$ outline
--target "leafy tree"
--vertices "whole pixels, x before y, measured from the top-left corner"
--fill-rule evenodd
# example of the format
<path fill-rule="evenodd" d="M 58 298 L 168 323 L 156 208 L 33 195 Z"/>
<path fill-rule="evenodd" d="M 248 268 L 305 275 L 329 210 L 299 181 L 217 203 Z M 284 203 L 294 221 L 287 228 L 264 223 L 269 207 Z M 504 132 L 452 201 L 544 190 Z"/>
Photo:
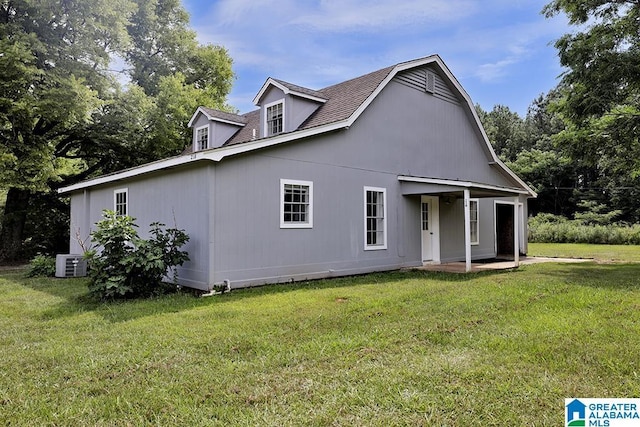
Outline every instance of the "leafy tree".
<path fill-rule="evenodd" d="M 188 119 L 199 104 L 229 109 L 225 102 L 233 77 L 231 61 L 225 49 L 217 46 L 200 46 L 188 26 L 188 17 L 178 0 L 0 0 L 0 187 L 8 190 L 0 234 L 0 261 L 21 257 L 29 218 L 39 207 L 33 203 L 34 197 L 86 178 L 180 153 L 191 139 L 185 130 Z M 109 68 L 117 57 L 125 61 L 124 73 L 132 82 L 123 89 Z"/>
<path fill-rule="evenodd" d="M 556 43 L 561 63 L 567 70 L 563 75 L 559 90 L 563 93 L 556 105 L 557 110 L 564 118 L 567 124 L 566 129 L 559 133 L 556 139 L 567 151 L 580 170 L 581 186 L 591 191 L 588 197 L 599 203 L 605 204 L 611 211 L 620 210 L 622 219 L 635 222 L 640 221 L 640 150 L 640 5 L 637 1 L 571 0 L 554 0 L 543 9 L 548 17 L 564 12 L 577 30 L 560 38 Z"/>
<path fill-rule="evenodd" d="M 525 147 L 527 138 L 524 120 L 516 112 L 512 112 L 507 106 L 499 105 L 495 105 L 491 112 L 484 112 L 479 106 L 475 106 L 488 137 L 497 155 L 504 161 L 513 161 L 519 152 Z"/>

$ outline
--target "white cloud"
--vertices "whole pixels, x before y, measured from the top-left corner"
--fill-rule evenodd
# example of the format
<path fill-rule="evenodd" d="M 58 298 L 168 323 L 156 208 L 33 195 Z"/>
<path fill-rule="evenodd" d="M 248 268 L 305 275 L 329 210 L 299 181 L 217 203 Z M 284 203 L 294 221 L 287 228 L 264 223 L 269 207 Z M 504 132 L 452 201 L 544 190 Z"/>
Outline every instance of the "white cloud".
<path fill-rule="evenodd" d="M 476 8 L 477 2 L 465 0 L 410 0 L 401 2 L 390 0 L 367 1 L 359 0 L 325 0 L 320 2 L 319 7 L 308 11 L 291 20 L 292 24 L 308 26 L 318 30 L 346 32 L 357 31 L 377 31 L 393 29 L 405 26 L 457 21 L 470 14 Z"/>
<path fill-rule="evenodd" d="M 500 82 L 500 87 L 515 76 L 524 65 L 531 67 L 533 59 L 543 52 L 553 61 L 553 48 L 548 44 L 567 30 L 566 20 L 556 18 L 549 20 L 538 13 L 543 4 L 526 0 L 487 0 L 482 2 L 471 0 L 318 0 L 310 1 L 286 0 L 185 0 L 194 5 L 199 2 L 198 13 L 192 14 L 192 23 L 201 42 L 220 44 L 229 50 L 238 77 L 229 101 L 245 112 L 249 107 L 240 100 L 246 96 L 249 101 L 266 78 L 270 76 L 317 89 L 399 62 L 438 53 L 464 85 Z M 495 93 L 497 85 L 491 84 Z"/>

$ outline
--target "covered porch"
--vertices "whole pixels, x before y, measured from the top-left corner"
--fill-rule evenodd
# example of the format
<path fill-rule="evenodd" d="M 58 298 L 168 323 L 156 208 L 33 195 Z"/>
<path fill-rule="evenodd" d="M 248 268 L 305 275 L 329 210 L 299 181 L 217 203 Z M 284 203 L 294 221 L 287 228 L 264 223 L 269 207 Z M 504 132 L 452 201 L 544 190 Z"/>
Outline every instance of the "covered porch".
<path fill-rule="evenodd" d="M 423 223 L 422 230 L 423 262 L 426 268 L 466 272 L 519 267 L 521 260 L 521 246 L 526 244 L 526 200 L 533 195 L 523 188 L 510 188 L 465 181 L 418 177 L 402 175 L 397 178 L 401 184 L 402 196 L 421 197 Z M 488 226 L 485 220 L 483 227 L 485 239 L 484 255 L 479 253 L 478 240 L 481 225 L 478 219 L 479 199 L 495 199 L 491 230 L 487 230 Z M 440 244 L 449 241 L 459 250 L 462 244 L 464 249 L 464 261 L 458 261 L 462 256 L 455 255 L 458 260 L 440 259 Z M 459 207 L 461 201 L 462 215 L 458 207 L 455 223 L 448 222 L 441 227 L 440 204 L 444 206 L 454 203 Z M 502 245 L 500 250 L 499 243 L 505 227 L 510 240 Z M 433 256 L 429 259 L 430 249 L 425 252 L 424 248 L 432 238 L 434 242 Z M 493 263 L 480 262 L 481 259 L 496 258 L 499 252 L 504 261 L 500 260 Z M 510 215 L 511 220 L 498 223 L 500 216 L 506 212 Z M 486 235 L 492 236 L 490 253 L 487 253 Z M 473 261 L 472 246 L 476 246 L 477 263 Z M 504 253 L 507 246 L 510 252 Z M 432 203 L 435 207 L 432 215 Z"/>

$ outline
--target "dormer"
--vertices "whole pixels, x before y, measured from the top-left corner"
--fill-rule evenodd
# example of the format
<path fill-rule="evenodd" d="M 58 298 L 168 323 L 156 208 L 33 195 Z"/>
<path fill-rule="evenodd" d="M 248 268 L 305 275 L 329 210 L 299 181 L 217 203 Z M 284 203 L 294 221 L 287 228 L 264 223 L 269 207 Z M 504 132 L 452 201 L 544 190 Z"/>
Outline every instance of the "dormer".
<path fill-rule="evenodd" d="M 252 102 L 260 108 L 260 137 L 268 137 L 283 133 L 294 131 L 318 109 L 327 99 L 322 93 L 275 79 L 269 77 Z"/>
<path fill-rule="evenodd" d="M 193 128 L 192 152 L 220 147 L 242 128 L 246 125 L 247 121 L 245 117 L 235 114 L 207 108 L 200 106 L 196 111 L 188 123 L 188 127 Z"/>

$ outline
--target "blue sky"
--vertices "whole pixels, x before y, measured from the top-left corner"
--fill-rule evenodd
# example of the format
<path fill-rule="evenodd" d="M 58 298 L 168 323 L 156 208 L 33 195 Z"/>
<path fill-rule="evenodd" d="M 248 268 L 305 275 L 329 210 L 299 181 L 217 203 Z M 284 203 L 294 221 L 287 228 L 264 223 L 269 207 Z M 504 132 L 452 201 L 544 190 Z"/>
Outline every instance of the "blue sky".
<path fill-rule="evenodd" d="M 227 48 L 233 60 L 236 79 L 228 102 L 242 113 L 255 109 L 251 101 L 269 76 L 313 89 L 319 89 L 393 64 L 438 53 L 474 101 L 487 110 L 500 103 L 524 116 L 528 107 L 537 96 L 556 87 L 561 69 L 553 42 L 570 29 L 563 15 L 549 20 L 539 13 L 548 1 L 525 0 L 219 0 L 182 0 L 191 17 L 191 24 L 201 42 L 221 45 Z"/>

